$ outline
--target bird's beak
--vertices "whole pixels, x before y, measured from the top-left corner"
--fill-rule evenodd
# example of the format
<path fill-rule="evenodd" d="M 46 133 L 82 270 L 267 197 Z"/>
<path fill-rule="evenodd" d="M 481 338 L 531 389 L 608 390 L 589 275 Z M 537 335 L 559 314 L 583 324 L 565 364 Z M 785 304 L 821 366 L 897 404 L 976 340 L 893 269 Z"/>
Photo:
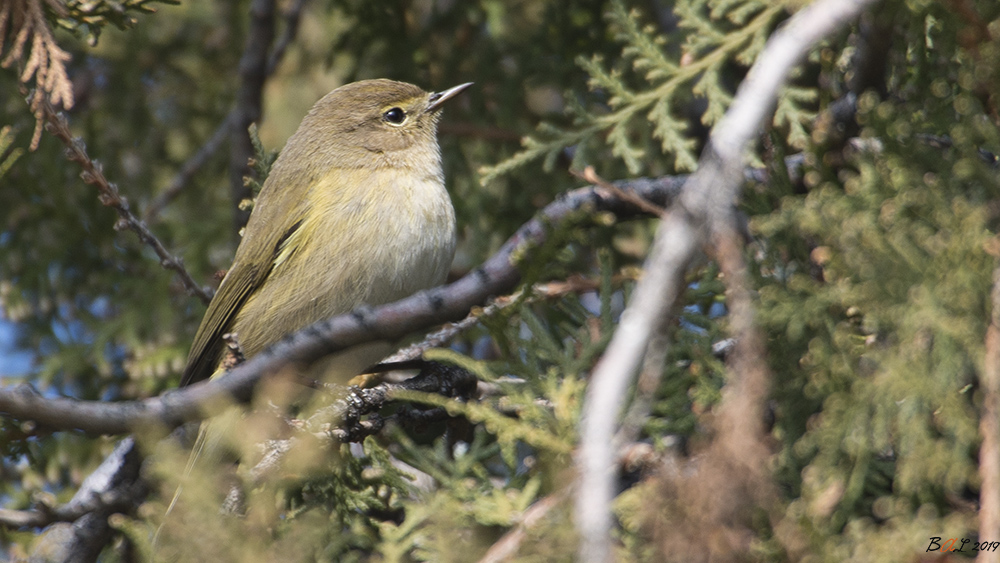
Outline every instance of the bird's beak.
<path fill-rule="evenodd" d="M 441 106 L 444 102 L 460 93 L 473 84 L 471 82 L 456 86 L 441 92 L 433 93 L 430 95 L 428 105 L 425 111 L 430 112 L 440 109 Z"/>

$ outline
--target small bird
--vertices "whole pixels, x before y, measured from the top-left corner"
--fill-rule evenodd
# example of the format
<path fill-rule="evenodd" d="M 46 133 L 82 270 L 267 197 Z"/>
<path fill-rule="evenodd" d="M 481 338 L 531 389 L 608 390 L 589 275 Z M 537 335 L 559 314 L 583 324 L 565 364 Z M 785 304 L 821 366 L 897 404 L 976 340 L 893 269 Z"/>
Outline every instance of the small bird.
<path fill-rule="evenodd" d="M 385 304 L 444 282 L 455 250 L 455 213 L 444 183 L 440 151 L 436 136 L 442 104 L 472 85 L 467 83 L 433 94 L 407 83 L 381 79 L 351 83 L 333 90 L 314 105 L 275 161 L 257 199 L 235 257 L 196 334 L 181 381 L 181 387 L 219 374 L 228 347 L 224 335 L 233 334 L 243 356 L 251 357 L 282 337 L 321 319 L 348 312 L 360 306 Z M 381 359 L 391 350 L 383 341 L 348 349 L 327 360 L 321 369 L 324 379 L 344 383 Z M 185 481 L 202 455 L 217 456 L 219 439 L 234 428 L 234 418 L 225 416 L 202 425 L 184 473 Z M 164 516 L 164 522 L 182 494 L 179 484 Z M 152 538 L 154 547 L 163 524 Z"/>
<path fill-rule="evenodd" d="M 433 94 L 407 83 L 380 79 L 349 83 L 330 92 L 312 107 L 273 165 L 257 199 L 233 263 L 210 304 L 194 340 L 181 381 L 182 387 L 215 375 L 227 347 L 222 335 L 233 334 L 244 357 L 250 357 L 279 339 L 318 320 L 345 313 L 361 305 L 373 306 L 391 302 L 444 282 L 455 250 L 455 213 L 445 186 L 436 132 L 442 104 L 472 85 L 467 83 Z M 344 351 L 326 363 L 326 377 L 342 384 L 389 353 L 388 343 L 373 343 Z"/>

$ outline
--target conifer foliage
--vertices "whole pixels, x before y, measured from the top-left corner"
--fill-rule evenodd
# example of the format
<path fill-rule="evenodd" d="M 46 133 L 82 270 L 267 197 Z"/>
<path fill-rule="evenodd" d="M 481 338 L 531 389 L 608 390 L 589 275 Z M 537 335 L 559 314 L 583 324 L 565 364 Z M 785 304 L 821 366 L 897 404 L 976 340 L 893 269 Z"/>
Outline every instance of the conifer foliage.
<path fill-rule="evenodd" d="M 64 561 L 566 561 L 586 558 L 575 508 L 588 385 L 634 296 L 662 217 L 686 212 L 676 203 L 743 84 L 770 40 L 807 2 L 742 0 L 388 0 L 245 0 L 234 2 L 0 0 L 0 270 L 0 543 L 10 560 Z M 740 287 L 717 237 L 685 268 L 679 305 L 663 319 L 617 418 L 611 551 L 619 561 L 920 561 L 964 555 L 1000 562 L 1000 6 L 990 0 L 884 0 L 813 47 L 775 99 L 756 100 L 769 115 L 748 153 L 737 214 L 746 285 Z M 149 417 L 108 434 L 76 421 L 62 397 L 80 400 L 94 417 L 111 405 L 167 405 L 191 389 L 155 401 L 176 386 L 207 298 L 232 259 L 243 217 L 281 147 L 312 103 L 338 84 L 378 76 L 411 82 L 433 91 L 472 81 L 476 85 L 447 108 L 439 130 L 447 177 L 461 229 L 451 279 L 483 278 L 479 266 L 501 251 L 516 282 L 462 312 L 401 341 L 401 358 L 437 362 L 414 381 L 413 370 L 365 379 L 363 391 L 310 382 L 300 362 L 259 379 L 252 393 L 200 405 L 231 419 L 219 462 L 187 466 L 189 447 L 177 416 Z M 750 346 L 737 299 L 749 296 L 766 386 L 754 407 L 734 413 L 730 396 L 745 385 L 739 365 Z M 760 445 L 727 445 L 734 424 L 764 429 Z"/>

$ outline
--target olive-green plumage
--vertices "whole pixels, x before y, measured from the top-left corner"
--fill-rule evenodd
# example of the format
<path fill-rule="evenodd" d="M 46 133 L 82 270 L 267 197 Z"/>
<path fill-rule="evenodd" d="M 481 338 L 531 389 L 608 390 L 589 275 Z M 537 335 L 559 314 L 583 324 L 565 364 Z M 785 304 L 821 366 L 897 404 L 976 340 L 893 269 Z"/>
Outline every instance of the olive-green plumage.
<path fill-rule="evenodd" d="M 232 265 L 210 305 L 195 338 L 180 385 L 185 385 L 210 377 L 216 371 L 225 347 L 221 335 L 234 333 L 245 356 L 250 357 L 282 337 L 318 320 L 347 312 L 359 306 L 384 304 L 443 282 L 453 257 L 455 240 L 455 214 L 444 184 L 436 133 L 440 104 L 469 85 L 462 85 L 434 95 L 415 86 L 387 80 L 369 80 L 338 87 L 316 103 L 278 157 L 260 193 Z M 382 358 L 389 349 L 386 344 L 373 344 L 341 353 L 333 363 L 342 382 Z"/>

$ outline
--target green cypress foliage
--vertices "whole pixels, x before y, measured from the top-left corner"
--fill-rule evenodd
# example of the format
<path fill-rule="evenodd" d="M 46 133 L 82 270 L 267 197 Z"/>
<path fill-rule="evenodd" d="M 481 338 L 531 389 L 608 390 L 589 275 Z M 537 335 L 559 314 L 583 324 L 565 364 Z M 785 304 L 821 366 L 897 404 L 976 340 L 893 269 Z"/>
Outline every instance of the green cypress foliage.
<path fill-rule="evenodd" d="M 742 558 L 752 561 L 914 561 L 926 556 L 931 537 L 978 539 L 985 341 L 991 317 L 1000 194 L 1000 5 L 991 0 L 894 0 L 814 49 L 775 102 L 773 118 L 748 157 L 759 173 L 745 185 L 739 211 L 748 219 L 747 260 L 773 382 L 768 407 L 775 507 L 748 506 Z M 507 533 L 519 532 L 515 561 L 571 561 L 577 545 L 569 487 L 588 377 L 615 330 L 655 231 L 655 219 L 623 221 L 585 207 L 549 230 L 546 243 L 517 250 L 523 281 L 517 291 L 474 310 L 475 323 L 426 358 L 465 368 L 479 378 L 484 395 L 475 401 L 400 390 L 378 414 L 391 421 L 359 444 L 340 444 L 326 410 L 339 396 L 269 381 L 227 441 L 242 463 L 184 471 L 188 452 L 155 428 L 139 433 L 152 490 L 139 509 L 115 516 L 102 560 L 471 561 L 481 557 Z M 264 120 L 249 132 L 255 152 L 249 187 L 260 187 L 279 148 L 311 104 L 330 88 L 346 81 L 384 76 L 435 89 L 475 81 L 441 121 L 442 148 L 461 230 L 455 275 L 469 272 L 555 196 L 582 183 L 571 174 L 588 166 L 608 180 L 694 171 L 709 130 L 719 122 L 768 38 L 803 3 L 744 0 L 549 0 L 448 2 L 332 0 L 310 3 L 280 64 L 264 83 Z M 0 382 L 29 382 L 48 396 L 114 401 L 151 397 L 175 386 L 203 309 L 132 233 L 114 231 L 115 218 L 51 134 L 29 152 L 35 120 L 16 62 L 0 75 L 0 183 Z M 162 199 L 162 208 L 143 216 L 155 234 L 205 284 L 228 266 L 236 243 L 226 143 L 207 153 L 174 194 L 167 188 L 227 118 L 242 79 L 238 71 L 251 2 L 27 2 L 41 7 L 52 37 L 65 52 L 75 106 L 67 112 L 72 128 L 139 215 Z M 627 460 L 615 504 L 617 549 L 622 561 L 689 561 L 718 547 L 721 527 L 691 528 L 706 518 L 680 488 L 715 438 L 714 418 L 728 382 L 725 281 L 708 251 L 688 271 L 682 305 L 666 328 L 667 360 L 653 391 L 632 391 L 621 413 L 639 454 Z M 6 509 L 65 503 L 118 439 L 48 429 L 3 416 L 0 420 L 0 496 Z M 0 538 L 12 559 L 29 554 L 41 531 L 4 526 Z M 16 44 L 10 27 L 3 36 L 1 62 Z M 218 510 L 234 489 L 242 494 L 225 515 Z M 167 517 L 167 506 L 182 481 L 181 501 Z M 292 28 L 278 9 L 277 36 Z M 287 447 L 280 464 L 257 464 Z"/>

